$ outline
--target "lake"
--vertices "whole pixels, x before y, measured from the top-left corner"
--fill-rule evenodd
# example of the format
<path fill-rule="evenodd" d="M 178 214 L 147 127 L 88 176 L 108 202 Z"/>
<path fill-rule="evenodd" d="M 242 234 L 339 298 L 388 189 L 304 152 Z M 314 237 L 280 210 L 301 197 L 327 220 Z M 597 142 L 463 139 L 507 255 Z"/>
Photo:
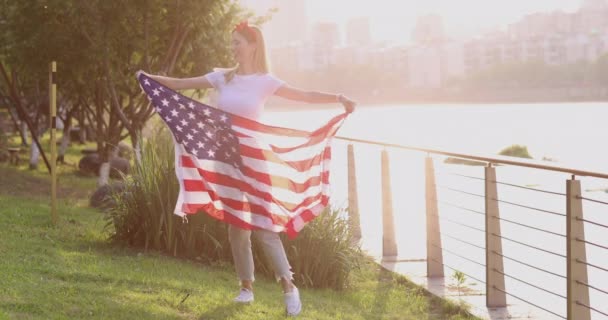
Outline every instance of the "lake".
<path fill-rule="evenodd" d="M 505 104 L 393 105 L 359 106 L 356 112 L 350 115 L 339 132 L 339 136 L 394 143 L 403 145 L 490 156 L 513 144 L 525 145 L 534 159 L 551 158 L 552 164 L 608 174 L 608 103 L 547 103 L 543 104 Z M 408 258 L 425 258 L 424 153 L 389 149 L 394 217 L 400 256 Z M 483 178 L 483 167 L 443 164 L 443 156 L 434 156 L 435 164 L 442 233 L 484 247 L 484 233 L 458 225 L 453 221 L 476 228 L 484 228 L 484 217 L 445 204 L 454 204 L 469 209 L 484 212 L 484 198 L 459 192 L 453 189 L 479 195 L 484 193 L 483 181 L 453 174 Z M 382 231 L 381 221 L 380 155 L 381 147 L 355 143 L 357 179 L 364 248 L 374 255 L 381 254 Z M 550 254 L 503 240 L 503 254 L 560 275 L 566 275 L 565 259 L 558 255 L 566 255 L 566 238 L 508 223 L 501 223 L 502 235 L 558 254 Z M 497 181 L 565 194 L 567 174 L 500 165 L 497 170 Z M 311 130 L 342 110 L 338 108 L 318 109 L 311 105 L 302 105 L 302 111 L 268 111 L 261 121 L 276 125 Z M 500 184 L 497 191 L 500 199 L 565 215 L 566 200 L 564 196 L 533 191 Z M 501 218 L 565 235 L 565 217 L 500 203 Z M 332 158 L 332 206 L 345 208 L 347 201 L 346 141 L 335 140 Z M 505 259 L 505 273 L 560 294 L 566 295 L 566 280 Z M 564 299 L 507 278 L 506 290 L 564 316 L 566 309 Z M 608 202 L 608 180 L 581 177 L 583 196 Z M 484 264 L 484 250 L 443 237 L 442 244 L 444 248 Z M 480 279 L 485 279 L 484 267 L 444 252 L 444 262 Z M 608 206 L 585 201 L 583 206 L 586 219 L 608 225 Z M 586 223 L 586 239 L 608 247 L 608 230 Z M 587 245 L 587 260 L 608 269 L 608 250 Z M 608 273 L 589 267 L 589 282 L 600 289 L 608 290 Z M 608 314 L 608 296 L 590 289 L 592 306 Z M 592 312 L 593 320 L 607 318 Z M 446 269 L 446 276 L 452 272 Z"/>

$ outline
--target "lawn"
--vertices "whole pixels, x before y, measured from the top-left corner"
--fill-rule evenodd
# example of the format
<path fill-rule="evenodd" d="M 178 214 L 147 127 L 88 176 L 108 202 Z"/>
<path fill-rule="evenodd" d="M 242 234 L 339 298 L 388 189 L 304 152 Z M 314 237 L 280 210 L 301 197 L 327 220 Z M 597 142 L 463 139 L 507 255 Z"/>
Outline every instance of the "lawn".
<path fill-rule="evenodd" d="M 285 319 L 281 293 L 278 285 L 270 279 L 259 278 L 255 285 L 256 300 L 252 305 L 242 306 L 230 302 L 238 289 L 237 280 L 231 264 L 206 264 L 120 246 L 108 242 L 103 213 L 89 208 L 87 198 L 95 188 L 95 178 L 76 175 L 73 163 L 61 169 L 58 212 L 61 218 L 57 226 L 52 226 L 50 217 L 49 180 L 44 170 L 28 171 L 25 163 L 20 169 L 0 163 L 0 290 L 0 319 L 260 319 Z M 355 273 L 352 286 L 345 291 L 321 290 L 301 290 L 304 309 L 299 319 L 476 319 L 452 304 L 430 296 L 401 276 L 383 270 L 371 262 Z"/>

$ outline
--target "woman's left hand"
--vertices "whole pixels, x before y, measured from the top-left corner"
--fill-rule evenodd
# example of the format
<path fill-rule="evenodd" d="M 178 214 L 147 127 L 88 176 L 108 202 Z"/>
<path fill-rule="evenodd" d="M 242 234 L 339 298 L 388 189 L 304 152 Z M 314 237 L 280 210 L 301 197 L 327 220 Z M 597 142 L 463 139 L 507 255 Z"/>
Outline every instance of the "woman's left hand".
<path fill-rule="evenodd" d="M 339 95 L 339 102 L 344 106 L 345 110 L 347 113 L 351 113 L 355 110 L 356 102 L 343 95 Z"/>

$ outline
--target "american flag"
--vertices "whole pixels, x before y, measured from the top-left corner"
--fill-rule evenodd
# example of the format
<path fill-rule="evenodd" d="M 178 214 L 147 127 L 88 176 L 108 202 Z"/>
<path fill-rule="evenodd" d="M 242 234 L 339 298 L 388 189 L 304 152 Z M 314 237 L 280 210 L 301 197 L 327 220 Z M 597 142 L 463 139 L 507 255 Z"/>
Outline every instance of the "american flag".
<path fill-rule="evenodd" d="M 286 232 L 292 239 L 310 221 L 320 214 L 329 202 L 329 180 L 331 152 L 331 140 L 348 114 L 340 114 L 313 132 L 309 132 L 266 125 L 240 116 L 222 111 L 186 97 L 162 85 L 144 74 L 140 74 L 138 78 L 140 85 L 157 112 L 171 131 L 175 142 L 176 172 L 180 185 L 180 192 L 174 213 L 183 216 L 194 214 L 201 210 L 215 218 L 244 229 L 263 229 L 275 232 Z"/>

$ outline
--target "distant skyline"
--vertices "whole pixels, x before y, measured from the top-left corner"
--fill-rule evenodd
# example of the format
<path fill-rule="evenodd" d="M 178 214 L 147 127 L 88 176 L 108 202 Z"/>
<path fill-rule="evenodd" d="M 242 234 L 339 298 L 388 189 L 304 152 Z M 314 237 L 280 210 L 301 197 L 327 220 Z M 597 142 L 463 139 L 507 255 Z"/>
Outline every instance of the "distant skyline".
<path fill-rule="evenodd" d="M 337 23 L 342 34 L 341 39 L 345 39 L 346 28 L 347 22 L 351 19 L 361 17 L 370 17 L 371 36 L 374 41 L 384 41 L 394 44 L 402 44 L 411 42 L 411 36 L 417 17 L 429 14 L 436 14 L 441 15 L 447 36 L 461 38 L 477 35 L 492 30 L 500 29 L 518 21 L 526 15 L 531 13 L 556 11 L 573 12 L 579 9 L 584 0 L 512 0 L 508 1 L 488 0 L 428 0 L 424 1 L 414 0 L 386 0 L 364 1 L 340 0 L 306 0 L 306 13 L 309 27 L 319 22 L 330 22 Z M 271 3 L 283 3 L 289 6 L 289 0 L 278 1 L 258 0 L 245 0 L 248 6 L 263 8 Z"/>

